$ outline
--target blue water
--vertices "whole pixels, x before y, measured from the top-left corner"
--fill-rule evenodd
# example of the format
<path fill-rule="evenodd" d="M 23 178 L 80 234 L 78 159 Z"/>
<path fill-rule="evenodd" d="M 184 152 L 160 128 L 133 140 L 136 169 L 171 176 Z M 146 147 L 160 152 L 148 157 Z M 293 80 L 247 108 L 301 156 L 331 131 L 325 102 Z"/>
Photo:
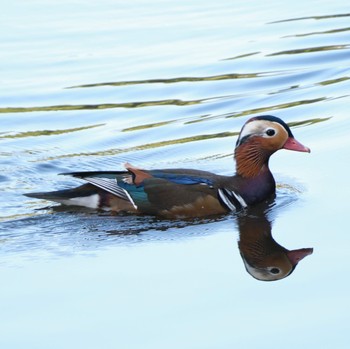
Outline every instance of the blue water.
<path fill-rule="evenodd" d="M 347 330 L 349 321 L 348 242 L 349 153 L 350 49 L 350 13 L 347 1 L 246 2 L 218 1 L 140 1 L 127 2 L 103 0 L 98 2 L 14 0 L 2 6 L 0 17 L 0 162 L 1 166 L 0 259 L 1 282 L 0 294 L 0 348 L 170 348 L 192 349 L 329 347 L 348 348 Z M 55 204 L 22 196 L 27 192 L 57 190 L 81 184 L 79 180 L 56 175 L 62 172 L 82 170 L 121 170 L 124 162 L 147 168 L 181 167 L 201 169 L 228 175 L 234 171 L 233 148 L 240 128 L 248 118 L 260 114 L 276 115 L 289 123 L 297 139 L 312 149 L 311 154 L 280 151 L 271 158 L 271 167 L 278 184 L 277 197 L 260 223 L 271 221 L 273 238 L 287 249 L 314 247 L 314 253 L 302 260 L 290 276 L 276 282 L 262 282 L 251 277 L 245 269 L 238 247 L 240 217 L 234 215 L 190 221 L 169 221 L 148 217 L 115 216 L 95 211 L 62 208 Z"/>

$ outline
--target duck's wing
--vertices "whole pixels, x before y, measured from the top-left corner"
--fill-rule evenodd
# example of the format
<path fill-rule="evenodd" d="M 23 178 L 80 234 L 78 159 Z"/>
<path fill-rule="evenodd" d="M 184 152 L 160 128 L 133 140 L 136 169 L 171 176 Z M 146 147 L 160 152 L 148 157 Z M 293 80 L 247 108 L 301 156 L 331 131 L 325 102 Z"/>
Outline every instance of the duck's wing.
<path fill-rule="evenodd" d="M 246 204 L 241 196 L 233 190 L 229 190 L 220 186 L 220 179 L 222 177 L 207 171 L 188 169 L 165 169 L 145 170 L 126 164 L 127 171 L 102 171 L 78 172 L 64 173 L 64 175 L 68 175 L 86 180 L 93 185 L 106 191 L 124 200 L 130 201 L 135 208 L 139 208 L 143 211 L 152 213 L 156 213 L 161 210 L 169 210 L 174 207 L 182 207 L 203 201 L 204 206 L 211 206 L 214 211 L 236 211 L 246 207 Z"/>
<path fill-rule="evenodd" d="M 80 178 L 99 188 L 104 190 L 124 200 L 130 201 L 135 207 L 151 213 L 155 213 L 161 209 L 168 209 L 173 206 L 179 206 L 188 204 L 196 200 L 199 196 L 210 195 L 215 196 L 215 192 L 212 188 L 213 181 L 210 178 L 210 172 L 202 171 L 180 169 L 152 170 L 143 170 L 127 164 L 126 167 L 127 171 L 99 171 L 77 172 L 63 173 L 63 175 L 68 175 L 76 178 Z"/>

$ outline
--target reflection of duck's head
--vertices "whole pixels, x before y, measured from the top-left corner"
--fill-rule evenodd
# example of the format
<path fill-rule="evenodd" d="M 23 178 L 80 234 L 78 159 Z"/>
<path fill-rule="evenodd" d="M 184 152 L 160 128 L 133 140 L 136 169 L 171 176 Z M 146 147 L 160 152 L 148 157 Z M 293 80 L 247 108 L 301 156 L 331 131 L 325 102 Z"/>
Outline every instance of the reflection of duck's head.
<path fill-rule="evenodd" d="M 312 254 L 313 250 L 312 248 L 306 248 L 295 250 L 288 251 L 281 246 L 276 243 L 282 250 L 274 252 L 269 255 L 265 256 L 260 256 L 253 261 L 246 258 L 242 255 L 242 256 L 246 269 L 250 275 L 259 280 L 264 281 L 274 281 L 282 279 L 290 275 L 294 270 L 299 261 L 308 255 Z"/>
<path fill-rule="evenodd" d="M 288 250 L 276 242 L 271 235 L 271 225 L 264 214 L 260 216 L 246 215 L 239 217 L 238 221 L 240 233 L 239 247 L 242 258 L 247 271 L 250 275 L 259 280 L 266 281 L 273 281 L 282 279 L 290 275 L 294 270 L 299 261 L 313 252 L 313 248 L 305 248 L 293 250 Z"/>

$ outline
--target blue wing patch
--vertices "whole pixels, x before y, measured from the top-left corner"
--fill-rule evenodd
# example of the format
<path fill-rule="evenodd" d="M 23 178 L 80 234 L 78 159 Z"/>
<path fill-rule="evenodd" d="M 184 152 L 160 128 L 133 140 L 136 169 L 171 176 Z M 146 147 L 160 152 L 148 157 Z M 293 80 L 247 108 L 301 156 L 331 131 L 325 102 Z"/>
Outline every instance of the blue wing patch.
<path fill-rule="evenodd" d="M 186 175 L 171 173 L 167 173 L 159 171 L 149 171 L 152 175 L 153 176 L 157 178 L 164 179 L 177 184 L 191 185 L 198 184 L 205 184 L 210 186 L 214 185 L 213 184 L 212 180 L 208 179 L 209 178 L 198 177 L 190 175 Z"/>

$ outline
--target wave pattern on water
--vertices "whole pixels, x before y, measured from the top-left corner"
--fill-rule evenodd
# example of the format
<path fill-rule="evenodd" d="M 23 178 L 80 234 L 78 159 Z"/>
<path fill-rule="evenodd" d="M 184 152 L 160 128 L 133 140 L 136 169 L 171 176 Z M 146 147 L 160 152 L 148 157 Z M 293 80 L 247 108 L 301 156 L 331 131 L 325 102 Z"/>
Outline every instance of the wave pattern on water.
<path fill-rule="evenodd" d="M 227 48 L 214 60 L 193 63 L 190 58 L 184 68 L 177 64 L 176 56 L 168 62 L 169 56 L 160 44 L 157 60 L 170 64 L 166 72 L 156 69 L 147 70 L 146 57 L 144 62 L 147 73 L 139 78 L 112 69 L 108 78 L 99 78 L 99 71 L 106 69 L 102 63 L 97 69 L 93 79 L 74 84 L 63 81 L 61 87 L 56 85 L 46 89 L 40 88 L 29 91 L 18 82 L 19 90 L 26 92 L 22 95 L 7 93 L 0 103 L 0 117 L 2 124 L 0 139 L 3 175 L 1 183 L 5 184 L 6 200 L 2 211 L 3 220 L 11 221 L 33 213 L 33 208 L 40 207 L 40 203 L 30 202 L 21 196 L 22 192 L 51 190 L 57 186 L 69 186 L 74 180 L 57 177 L 57 173 L 71 170 L 116 168 L 126 161 L 132 161 L 144 166 L 187 166 L 226 173 L 233 168 L 232 160 L 235 138 L 246 118 L 260 114 L 273 114 L 281 117 L 293 128 L 298 127 L 301 134 L 312 140 L 316 129 L 323 129 L 324 125 L 333 124 L 341 117 L 349 102 L 350 68 L 348 61 L 349 43 L 346 37 L 350 27 L 345 23 L 350 15 L 346 13 L 333 15 L 307 16 L 259 23 L 260 36 L 256 37 L 248 32 L 242 38 L 243 46 L 233 45 L 229 33 L 224 34 L 220 46 Z M 74 65 L 79 63 L 78 58 L 65 63 Z M 304 21 L 305 26 L 300 29 L 299 21 Z M 133 60 L 129 68 L 139 64 Z M 215 39 L 206 44 L 214 46 Z"/>

